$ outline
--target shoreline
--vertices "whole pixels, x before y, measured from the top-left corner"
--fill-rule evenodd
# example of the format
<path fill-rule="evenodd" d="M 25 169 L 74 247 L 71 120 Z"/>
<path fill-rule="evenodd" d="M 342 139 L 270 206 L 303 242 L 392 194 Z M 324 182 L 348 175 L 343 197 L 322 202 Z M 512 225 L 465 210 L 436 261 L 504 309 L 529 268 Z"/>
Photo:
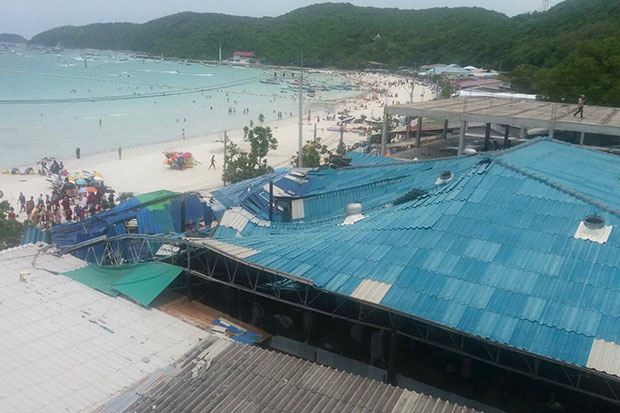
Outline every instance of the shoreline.
<path fill-rule="evenodd" d="M 72 172 L 83 170 L 97 171 L 103 175 L 106 184 L 118 193 L 127 192 L 138 194 L 164 189 L 178 192 L 195 191 L 205 194 L 209 191 L 222 186 L 223 144 L 223 131 L 195 135 L 184 140 L 174 139 L 122 148 L 123 159 L 119 161 L 116 149 L 84 155 L 79 160 L 74 157 L 62 159 L 66 169 Z M 398 94 L 409 97 L 405 78 L 392 75 L 362 73 L 347 74 L 351 81 L 365 84 L 366 92 L 333 101 L 334 111 L 339 112 L 347 108 L 352 116 L 381 117 L 384 104 L 398 103 Z M 278 148 L 267 155 L 267 162 L 274 168 L 289 166 L 298 149 L 298 115 L 266 122 L 262 125 L 271 128 L 273 135 L 278 141 Z M 319 109 L 311 103 L 304 105 L 303 137 L 304 143 L 313 139 L 315 123 L 317 128 L 317 137 L 334 152 L 340 140 L 340 131 L 327 131 L 339 121 L 326 119 L 327 105 L 317 102 L 324 107 Z M 9 175 L 1 174 L 0 187 L 6 200 L 18 211 L 16 199 L 22 191 L 27 198 L 51 192 L 51 186 L 43 175 Z M 164 164 L 163 151 L 192 152 L 196 162 L 195 166 L 182 171 L 174 170 Z M 245 150 L 249 150 L 249 145 L 243 141 L 243 128 L 226 129 L 229 140 Z M 342 139 L 347 146 L 366 139 L 367 137 L 346 131 Z M 425 87 L 416 87 L 414 101 L 431 97 L 430 91 Z M 215 156 L 216 169 L 209 169 L 210 159 Z M 372 91 L 387 89 L 389 94 L 379 94 Z M 311 121 L 307 119 L 308 109 L 311 109 Z"/>
<path fill-rule="evenodd" d="M 195 134 L 185 139 L 166 139 L 159 141 L 133 144 L 128 146 L 122 146 L 123 153 L 138 148 L 148 148 L 159 145 L 174 144 L 178 142 L 190 142 L 194 140 L 223 136 L 224 132 L 230 133 L 235 132 L 242 131 L 244 127 L 232 128 L 219 130 L 201 134 Z M 370 89 L 364 92 L 353 96 L 336 99 L 330 99 L 318 101 L 314 101 L 304 104 L 304 110 L 311 108 L 316 114 L 325 112 L 323 109 L 316 109 L 322 106 L 332 105 L 336 107 L 343 101 L 354 99 L 363 99 L 373 93 Z M 10 170 L 13 168 L 17 168 L 22 171 L 30 166 L 37 171 L 40 159 L 29 162 L 16 165 L 0 167 L 0 170 Z M 117 148 L 109 148 L 111 149 L 100 150 L 93 152 L 82 153 L 81 160 L 96 156 L 101 156 L 107 154 L 117 154 Z M 73 154 L 65 156 L 56 154 L 49 154 L 48 156 L 64 162 L 71 160 L 77 160 Z M 296 120 L 298 116 L 294 115 L 293 117 L 274 120 L 265 123 L 266 127 L 269 124 L 277 124 L 292 119 Z M 255 126 L 259 126 L 257 120 L 253 119 Z M 13 175 L 16 176 L 28 176 L 26 175 Z M 81 146 L 82 152 L 85 148 Z"/>

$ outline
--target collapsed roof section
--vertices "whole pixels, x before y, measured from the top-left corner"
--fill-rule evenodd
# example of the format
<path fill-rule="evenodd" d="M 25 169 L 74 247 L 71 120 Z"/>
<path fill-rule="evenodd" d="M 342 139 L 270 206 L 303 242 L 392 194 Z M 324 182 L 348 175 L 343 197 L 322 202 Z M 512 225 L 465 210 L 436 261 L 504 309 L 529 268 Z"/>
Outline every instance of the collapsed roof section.
<path fill-rule="evenodd" d="M 184 194 L 162 190 L 133 197 L 108 211 L 101 212 L 83 221 L 72 223 L 67 223 L 51 228 L 51 241 L 59 247 L 71 246 L 100 237 L 111 237 L 125 234 L 131 231 L 141 234 L 157 234 L 184 233 L 188 228 L 197 229 L 209 229 L 212 219 L 212 209 L 196 194 Z M 75 253 L 80 258 L 93 261 L 87 250 L 79 250 Z"/>

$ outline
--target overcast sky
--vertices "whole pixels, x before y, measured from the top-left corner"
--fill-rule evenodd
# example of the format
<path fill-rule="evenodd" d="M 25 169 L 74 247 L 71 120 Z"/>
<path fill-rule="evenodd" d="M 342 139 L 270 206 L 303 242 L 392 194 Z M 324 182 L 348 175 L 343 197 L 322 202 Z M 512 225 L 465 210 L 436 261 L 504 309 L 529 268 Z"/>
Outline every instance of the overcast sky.
<path fill-rule="evenodd" d="M 127 0 L 0 0 L 0 32 L 16 33 L 28 38 L 42 31 L 64 25 L 81 25 L 99 22 L 131 22 L 142 23 L 152 19 L 183 11 L 212 12 L 251 16 L 276 16 L 300 7 L 321 2 L 309 0 Z M 509 15 L 513 15 L 540 9 L 543 0 L 350 0 L 351 3 L 362 6 L 395 7 L 406 9 L 452 6 L 478 6 L 499 11 Z M 562 0 L 550 0 L 551 7 Z"/>

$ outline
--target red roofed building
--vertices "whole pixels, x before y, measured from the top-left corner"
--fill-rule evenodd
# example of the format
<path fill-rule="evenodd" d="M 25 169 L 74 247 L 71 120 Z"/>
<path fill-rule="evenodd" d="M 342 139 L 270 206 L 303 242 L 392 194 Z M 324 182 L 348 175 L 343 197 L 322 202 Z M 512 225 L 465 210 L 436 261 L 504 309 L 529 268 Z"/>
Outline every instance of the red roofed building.
<path fill-rule="evenodd" d="M 257 63 L 257 59 L 255 53 L 251 52 L 235 51 L 233 54 L 232 60 L 234 63 L 249 64 Z"/>

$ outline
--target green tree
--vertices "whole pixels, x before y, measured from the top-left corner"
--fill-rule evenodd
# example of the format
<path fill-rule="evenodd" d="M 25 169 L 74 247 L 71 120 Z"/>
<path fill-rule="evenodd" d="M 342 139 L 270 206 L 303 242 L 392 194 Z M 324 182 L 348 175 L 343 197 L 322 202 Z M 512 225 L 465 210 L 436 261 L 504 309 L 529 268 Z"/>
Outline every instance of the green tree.
<path fill-rule="evenodd" d="M 277 150 L 277 140 L 272 134 L 270 128 L 265 128 L 258 126 L 248 132 L 248 139 L 250 143 L 250 153 L 242 152 L 239 147 L 233 143 L 229 144 L 225 161 L 222 178 L 225 183 L 229 184 L 238 182 L 268 173 L 272 172 L 273 168 L 269 166 L 265 158 L 270 150 Z"/>
<path fill-rule="evenodd" d="M 265 119 L 265 116 L 261 113 L 260 115 L 259 113 L 258 119 L 261 125 L 262 125 Z"/>
<path fill-rule="evenodd" d="M 267 155 L 270 150 L 276 150 L 278 145 L 277 138 L 273 137 L 270 127 L 265 128 L 258 126 L 248 132 L 248 141 L 250 142 L 251 150 L 250 155 L 256 158 L 257 163 L 260 164 Z"/>
<path fill-rule="evenodd" d="M 534 85 L 535 78 L 539 68 L 530 64 L 521 64 L 506 76 L 506 80 L 508 80 L 512 89 L 520 93 L 532 94 L 536 92 L 536 89 Z"/>
<path fill-rule="evenodd" d="M 317 138 L 316 142 L 308 140 L 302 148 L 302 155 L 303 167 L 314 168 L 329 164 L 329 160 L 332 155 L 327 146 L 320 143 L 320 138 Z M 298 166 L 298 151 L 291 159 L 291 166 Z"/>
<path fill-rule="evenodd" d="M 18 245 L 23 231 L 23 225 L 19 222 L 13 219 L 8 219 L 8 214 L 12 209 L 9 202 L 4 200 L 0 202 L 0 250 Z M 0 199 L 3 198 L 3 194 L 0 190 Z"/>
<path fill-rule="evenodd" d="M 433 77 L 432 81 L 437 84 L 440 90 L 440 93 L 439 93 L 441 97 L 446 99 L 451 97 L 456 91 L 452 84 L 447 80 L 442 77 L 438 76 L 434 76 L 436 77 Z"/>
<path fill-rule="evenodd" d="M 620 104 L 620 33 L 614 37 L 602 42 L 596 41 L 583 42 L 563 63 L 553 67 L 540 69 L 536 73 L 534 84 L 540 98 L 553 101 L 563 101 L 575 103 L 581 94 L 585 94 L 589 104 L 606 105 L 614 106 Z"/>

